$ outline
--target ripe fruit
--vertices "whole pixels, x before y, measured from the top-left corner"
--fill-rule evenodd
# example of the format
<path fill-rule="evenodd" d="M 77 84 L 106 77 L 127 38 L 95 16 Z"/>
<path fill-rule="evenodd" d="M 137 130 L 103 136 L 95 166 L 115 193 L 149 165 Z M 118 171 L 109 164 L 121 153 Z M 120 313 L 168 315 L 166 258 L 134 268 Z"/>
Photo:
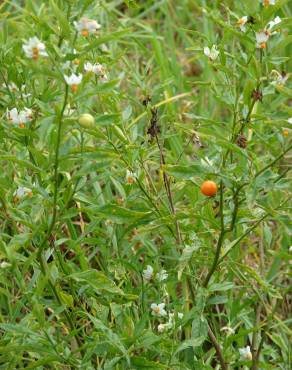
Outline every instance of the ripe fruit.
<path fill-rule="evenodd" d="M 215 182 L 208 180 L 206 182 L 205 180 L 201 186 L 201 191 L 204 195 L 209 197 L 214 196 L 217 192 L 217 186 Z"/>
<path fill-rule="evenodd" d="M 79 123 L 82 127 L 87 128 L 93 128 L 95 123 L 95 119 L 94 118 L 91 114 L 85 113 L 83 114 L 81 114 L 78 120 Z"/>
<path fill-rule="evenodd" d="M 289 130 L 287 129 L 283 129 L 283 136 L 288 137 L 289 135 Z"/>

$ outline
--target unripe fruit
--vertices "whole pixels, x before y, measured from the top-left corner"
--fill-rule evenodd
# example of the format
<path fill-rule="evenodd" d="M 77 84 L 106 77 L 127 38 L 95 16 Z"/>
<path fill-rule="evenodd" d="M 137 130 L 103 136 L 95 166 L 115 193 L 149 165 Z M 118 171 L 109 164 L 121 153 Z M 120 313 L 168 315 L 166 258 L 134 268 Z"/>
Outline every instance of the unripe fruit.
<path fill-rule="evenodd" d="M 82 127 L 87 128 L 93 128 L 95 124 L 95 120 L 93 116 L 91 114 L 85 113 L 83 114 L 81 114 L 78 120 L 79 123 Z"/>
<path fill-rule="evenodd" d="M 201 191 L 204 195 L 209 197 L 214 196 L 217 192 L 217 186 L 215 182 L 208 180 L 204 182 L 203 183 L 201 186 Z"/>

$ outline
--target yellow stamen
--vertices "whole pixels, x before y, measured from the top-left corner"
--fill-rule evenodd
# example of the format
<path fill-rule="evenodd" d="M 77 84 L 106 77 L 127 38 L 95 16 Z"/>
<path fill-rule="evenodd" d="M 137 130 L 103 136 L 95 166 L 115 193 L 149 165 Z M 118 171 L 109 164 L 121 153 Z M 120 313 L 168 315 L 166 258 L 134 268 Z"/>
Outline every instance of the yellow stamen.
<path fill-rule="evenodd" d="M 283 129 L 283 136 L 287 137 L 288 135 L 289 137 L 289 130 L 287 129 Z"/>
<path fill-rule="evenodd" d="M 39 52 L 38 48 L 34 48 L 32 49 L 33 55 L 32 59 L 36 61 L 37 59 L 38 61 Z"/>
<path fill-rule="evenodd" d="M 134 182 L 134 178 L 132 176 L 128 176 L 127 181 L 128 184 L 133 184 Z"/>
<path fill-rule="evenodd" d="M 72 92 L 75 93 L 76 93 L 78 89 L 78 85 L 76 84 L 72 84 L 71 87 Z"/>

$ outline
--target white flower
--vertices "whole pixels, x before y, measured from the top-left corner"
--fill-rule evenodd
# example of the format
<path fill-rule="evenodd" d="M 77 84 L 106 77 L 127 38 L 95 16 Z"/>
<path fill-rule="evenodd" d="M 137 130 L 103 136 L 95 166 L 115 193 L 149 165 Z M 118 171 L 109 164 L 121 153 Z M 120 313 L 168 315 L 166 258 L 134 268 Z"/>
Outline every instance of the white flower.
<path fill-rule="evenodd" d="M 290 124 L 292 124 L 292 117 L 288 118 L 287 122 Z"/>
<path fill-rule="evenodd" d="M 169 322 L 164 324 L 159 324 L 157 328 L 159 333 L 163 333 L 162 332 L 170 330 L 172 328 L 172 324 Z"/>
<path fill-rule="evenodd" d="M 66 82 L 70 87 L 71 85 L 72 92 L 76 92 L 78 88 L 78 85 L 81 83 L 83 75 L 81 74 L 75 75 L 77 74 L 72 73 L 70 76 L 64 75 L 64 78 Z"/>
<path fill-rule="evenodd" d="M 289 252 L 292 253 L 292 246 L 289 247 Z"/>
<path fill-rule="evenodd" d="M 72 63 L 68 60 L 69 61 L 65 61 L 62 65 L 62 69 L 65 69 L 63 70 L 68 69 L 69 69 L 71 64 Z"/>
<path fill-rule="evenodd" d="M 260 0 L 264 7 L 265 5 L 266 7 L 270 5 L 275 5 L 276 1 L 277 0 Z"/>
<path fill-rule="evenodd" d="M 11 266 L 11 264 L 7 262 L 4 261 L 0 263 L 0 268 L 3 269 L 4 269 Z"/>
<path fill-rule="evenodd" d="M 21 86 L 21 93 L 23 98 L 27 98 L 28 97 L 32 95 L 29 93 L 24 92 L 26 91 L 26 85 L 24 84 L 22 85 Z"/>
<path fill-rule="evenodd" d="M 29 40 L 24 43 L 22 47 L 25 53 L 26 57 L 31 58 L 35 60 L 37 60 L 39 56 L 48 56 L 48 55 L 45 50 L 46 48 L 44 44 L 36 37 L 31 37 L 33 38 L 29 38 Z"/>
<path fill-rule="evenodd" d="M 213 45 L 211 49 L 208 47 L 204 47 L 204 53 L 211 61 L 215 61 L 218 57 L 220 53 L 217 49 L 217 46 L 215 45 Z"/>
<path fill-rule="evenodd" d="M 270 36 L 270 33 L 267 31 L 256 32 L 256 47 L 258 48 L 265 49 L 266 47 L 266 43 L 268 40 Z"/>
<path fill-rule="evenodd" d="M 183 319 L 184 314 L 180 312 L 178 312 L 177 315 L 178 319 L 181 320 Z"/>
<path fill-rule="evenodd" d="M 248 16 L 243 16 L 243 17 L 239 19 L 237 23 L 240 28 L 240 29 L 242 32 L 246 32 L 246 24 L 248 20 Z"/>
<path fill-rule="evenodd" d="M 235 332 L 233 328 L 229 326 L 225 326 L 221 328 L 220 331 L 224 331 L 227 333 L 227 337 L 229 335 L 233 335 Z"/>
<path fill-rule="evenodd" d="M 14 124 L 18 124 L 19 122 L 19 116 L 18 112 L 16 108 L 14 108 L 9 111 L 8 109 L 7 112 L 7 119 L 11 121 Z"/>
<path fill-rule="evenodd" d="M 24 128 L 26 123 L 32 120 L 32 110 L 28 108 L 23 108 L 25 109 L 19 112 L 17 112 L 19 111 L 15 108 L 12 109 L 7 111 L 7 119 L 13 123 L 13 124 L 17 125 L 21 128 Z"/>
<path fill-rule="evenodd" d="M 248 346 L 244 348 L 239 348 L 239 352 L 241 357 L 242 357 L 242 359 L 246 360 L 250 360 L 252 359 L 252 355 L 250 350 L 250 346 Z"/>
<path fill-rule="evenodd" d="M 156 279 L 159 281 L 157 282 L 161 282 L 167 279 L 168 275 L 166 271 L 167 270 L 162 269 L 161 271 L 156 274 Z"/>
<path fill-rule="evenodd" d="M 18 187 L 16 191 L 13 193 L 14 197 L 18 198 L 19 199 L 23 198 L 23 197 L 27 196 L 31 197 L 32 195 L 32 190 L 28 188 L 24 187 Z"/>
<path fill-rule="evenodd" d="M 158 304 L 154 303 L 152 303 L 150 307 L 151 307 L 152 313 L 152 315 L 157 316 L 166 316 L 167 314 L 167 313 L 164 308 L 165 306 L 165 304 L 163 303 Z"/>
<path fill-rule="evenodd" d="M 169 328 L 169 325 L 167 324 L 159 324 L 157 328 L 159 333 L 161 333 L 165 331 Z"/>
<path fill-rule="evenodd" d="M 19 117 L 20 123 L 26 123 L 32 120 L 32 110 L 28 108 L 23 108 L 25 109 L 19 112 Z"/>
<path fill-rule="evenodd" d="M 78 22 L 74 22 L 74 27 L 75 25 L 76 30 L 84 36 L 88 36 L 89 34 L 94 33 L 101 28 L 101 26 L 97 21 L 90 19 L 86 17 L 82 17 Z"/>
<path fill-rule="evenodd" d="M 64 111 L 64 115 L 66 116 L 70 116 L 74 114 L 76 111 L 76 109 L 71 107 L 70 105 L 67 105 Z"/>
<path fill-rule="evenodd" d="M 270 74 L 273 80 L 271 83 L 273 85 L 280 85 L 284 86 L 287 81 L 290 75 L 284 72 L 280 73 L 278 71 L 274 70 L 272 70 Z"/>
<path fill-rule="evenodd" d="M 169 313 L 169 318 L 167 323 L 163 324 L 159 324 L 157 330 L 158 328 L 158 332 L 162 333 L 163 332 L 169 330 L 175 326 L 175 313 Z M 181 313 L 177 313 L 177 316 L 180 321 L 183 317 L 183 314 Z M 181 326 L 179 326 L 178 329 L 181 329 Z"/>
<path fill-rule="evenodd" d="M 269 22 L 268 21 L 267 28 L 267 29 L 271 30 L 275 25 L 277 25 L 283 21 L 281 19 L 278 15 L 275 19 Z"/>
<path fill-rule="evenodd" d="M 11 92 L 16 93 L 22 92 L 21 93 L 22 97 L 26 98 L 27 97 L 31 96 L 31 94 L 29 93 L 25 93 L 26 87 L 26 85 L 25 84 L 21 85 L 21 86 L 20 90 L 17 85 L 13 82 L 9 84 L 8 83 L 8 87 Z M 4 84 L 1 85 L 6 88 L 6 85 Z"/>
<path fill-rule="evenodd" d="M 99 74 L 101 70 L 102 67 L 101 64 L 97 63 L 93 64 L 89 62 L 86 62 L 84 66 L 84 70 L 87 72 L 91 72 L 95 74 Z"/>
<path fill-rule="evenodd" d="M 91 72 L 95 74 L 100 76 L 102 79 L 106 81 L 108 79 L 104 66 L 98 63 L 93 64 L 89 62 L 86 62 L 84 66 L 84 70 L 87 72 Z"/>
<path fill-rule="evenodd" d="M 101 44 L 100 47 L 101 51 L 105 52 L 106 53 L 110 52 L 109 51 L 109 50 L 106 44 Z"/>
<path fill-rule="evenodd" d="M 126 173 L 126 182 L 129 184 L 133 184 L 136 180 L 136 174 L 131 171 L 127 170 Z"/>
<path fill-rule="evenodd" d="M 10 90 L 10 91 L 15 92 L 19 91 L 18 87 L 13 81 L 10 85 L 9 83 L 8 86 Z M 4 86 L 6 86 L 5 84 Z"/>
<path fill-rule="evenodd" d="M 147 282 L 148 282 L 152 279 L 153 275 L 153 270 L 152 266 L 148 265 L 146 266 L 148 267 L 144 270 L 143 271 L 142 275 L 144 280 Z"/>

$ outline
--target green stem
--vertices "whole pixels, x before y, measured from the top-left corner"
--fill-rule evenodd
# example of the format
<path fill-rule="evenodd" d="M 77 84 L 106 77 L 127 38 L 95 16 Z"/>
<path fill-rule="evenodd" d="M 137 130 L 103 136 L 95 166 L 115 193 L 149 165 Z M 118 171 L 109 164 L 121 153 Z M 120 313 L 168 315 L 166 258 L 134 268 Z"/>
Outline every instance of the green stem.
<path fill-rule="evenodd" d="M 286 153 L 292 149 L 292 144 L 290 144 L 285 150 L 272 161 L 260 170 L 254 175 L 255 178 L 262 174 L 264 172 L 269 168 L 271 167 L 283 157 Z"/>
<path fill-rule="evenodd" d="M 51 221 L 47 231 L 40 243 L 39 248 L 39 254 L 40 254 L 46 242 L 50 236 L 52 232 L 55 225 L 57 213 L 57 208 L 58 186 L 58 175 L 59 159 L 59 155 L 61 138 L 61 134 L 62 122 L 65 109 L 67 104 L 68 96 L 68 87 L 66 84 L 65 90 L 65 94 L 63 106 L 59 116 L 59 119 L 57 123 L 58 127 L 57 128 L 57 139 L 55 151 L 54 168 L 54 181 L 53 204 L 53 213 Z"/>
<path fill-rule="evenodd" d="M 210 280 L 217 267 L 220 256 L 221 250 L 226 232 L 224 224 L 224 218 L 223 209 L 224 203 L 223 205 L 224 200 L 223 195 L 223 182 L 221 179 L 220 188 L 220 217 L 221 229 L 219 237 L 217 243 L 216 250 L 212 265 L 207 275 L 203 284 L 203 287 L 207 287 Z"/>
<path fill-rule="evenodd" d="M 53 202 L 53 212 L 51 221 L 47 231 L 42 239 L 38 248 L 37 256 L 40 266 L 43 275 L 47 277 L 50 288 L 57 301 L 61 305 L 63 305 L 61 297 L 52 280 L 51 276 L 47 262 L 42 253 L 45 245 L 49 238 L 54 228 L 56 222 L 57 214 L 57 208 L 58 192 L 59 188 L 58 183 L 59 158 L 61 139 L 61 135 L 63 118 L 65 109 L 66 109 L 68 97 L 68 87 L 66 84 L 65 89 L 65 93 L 63 105 L 59 115 L 59 118 L 57 122 L 57 135 L 55 151 L 54 166 L 54 172 L 53 177 L 54 181 Z M 81 355 L 83 354 L 82 343 L 76 332 L 76 328 L 69 312 L 64 308 L 64 314 L 69 326 L 75 337 L 80 351 Z"/>

